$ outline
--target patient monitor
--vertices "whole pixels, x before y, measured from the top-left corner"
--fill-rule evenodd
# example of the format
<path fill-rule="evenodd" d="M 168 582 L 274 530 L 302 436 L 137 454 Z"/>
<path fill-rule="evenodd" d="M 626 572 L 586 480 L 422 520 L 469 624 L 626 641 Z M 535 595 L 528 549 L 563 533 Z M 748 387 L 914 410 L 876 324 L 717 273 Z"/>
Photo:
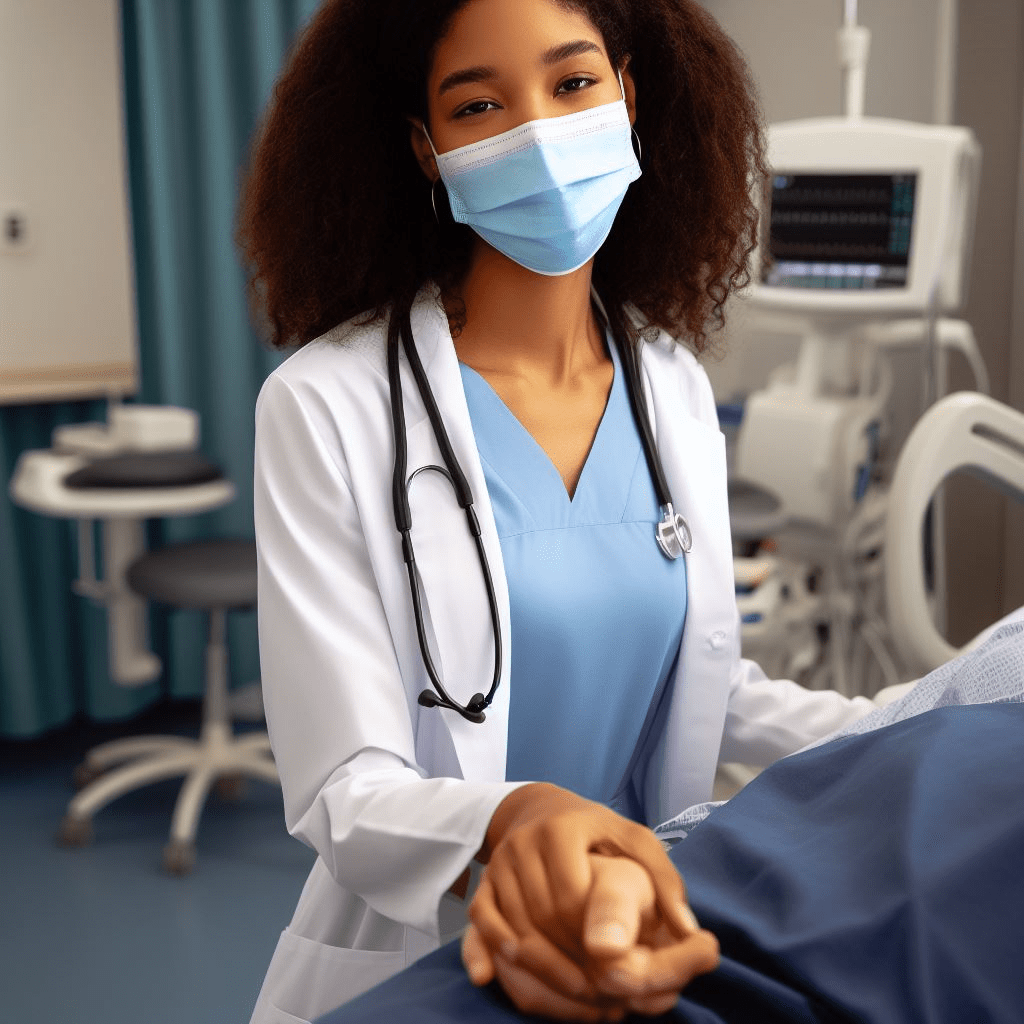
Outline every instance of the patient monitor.
<path fill-rule="evenodd" d="M 955 312 L 963 302 L 965 271 L 970 254 L 981 152 L 969 129 L 879 119 L 821 118 L 778 124 L 770 127 L 768 160 L 772 173 L 765 243 L 759 249 L 757 279 L 750 298 L 761 307 L 804 313 L 837 326 L 854 318 L 923 314 L 933 307 L 940 313 Z"/>
<path fill-rule="evenodd" d="M 737 474 L 776 492 L 790 518 L 829 530 L 839 527 L 862 496 L 877 453 L 886 388 L 869 362 L 878 346 L 891 337 L 895 318 L 918 320 L 920 338 L 931 332 L 936 344 L 962 344 L 965 333 L 944 318 L 962 306 L 971 247 L 981 152 L 969 129 L 869 118 L 819 118 L 772 125 L 768 134 L 769 186 L 763 202 L 762 231 L 748 303 L 752 313 L 766 322 L 780 320 L 803 337 L 796 363 L 748 400 L 737 445 Z"/>

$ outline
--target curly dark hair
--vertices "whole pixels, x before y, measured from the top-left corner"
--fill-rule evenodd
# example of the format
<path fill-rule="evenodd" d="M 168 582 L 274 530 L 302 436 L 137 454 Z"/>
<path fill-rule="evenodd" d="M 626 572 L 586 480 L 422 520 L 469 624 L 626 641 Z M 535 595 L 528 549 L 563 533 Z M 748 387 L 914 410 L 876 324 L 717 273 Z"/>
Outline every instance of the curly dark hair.
<path fill-rule="evenodd" d="M 409 308 L 418 290 L 429 280 L 453 296 L 469 264 L 472 229 L 433 214 L 430 187 L 410 146 L 409 114 L 427 119 L 426 84 L 435 49 L 455 14 L 471 0 L 327 0 L 294 46 L 254 146 L 241 197 L 237 237 L 249 266 L 251 291 L 269 326 L 271 345 L 303 345 L 342 322 L 361 316 L 369 322 Z M 749 282 L 749 258 L 756 241 L 758 209 L 753 197 L 766 172 L 760 111 L 748 69 L 734 44 L 696 0 L 555 0 L 564 7 L 584 12 L 603 35 L 613 66 L 628 60 L 636 86 L 636 129 L 643 142 L 642 176 L 629 188 L 609 236 L 595 258 L 594 282 L 613 320 L 622 326 L 629 303 L 650 323 L 686 339 L 699 353 L 707 347 L 710 333 L 723 323 L 723 306 L 731 290 Z"/>

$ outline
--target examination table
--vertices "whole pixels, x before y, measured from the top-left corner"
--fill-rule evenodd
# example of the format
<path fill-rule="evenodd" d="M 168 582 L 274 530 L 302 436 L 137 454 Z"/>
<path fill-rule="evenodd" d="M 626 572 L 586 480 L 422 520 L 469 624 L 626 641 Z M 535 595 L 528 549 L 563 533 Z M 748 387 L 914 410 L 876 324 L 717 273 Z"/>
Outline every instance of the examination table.
<path fill-rule="evenodd" d="M 915 689 L 928 698 L 905 711 L 882 709 L 874 730 L 841 737 L 779 761 L 689 831 L 682 829 L 669 855 L 685 878 L 692 905 L 702 924 L 717 934 L 723 954 L 720 968 L 685 989 L 675 1008 L 657 1021 L 745 1024 L 853 1024 L 1022 1024 L 1024 1009 L 1024 622 L 1001 627 L 980 648 L 929 675 Z M 515 1010 L 496 986 L 474 989 L 461 966 L 458 943 L 450 943 L 390 980 L 320 1019 L 323 1024 L 504 1024 L 529 1019 Z"/>

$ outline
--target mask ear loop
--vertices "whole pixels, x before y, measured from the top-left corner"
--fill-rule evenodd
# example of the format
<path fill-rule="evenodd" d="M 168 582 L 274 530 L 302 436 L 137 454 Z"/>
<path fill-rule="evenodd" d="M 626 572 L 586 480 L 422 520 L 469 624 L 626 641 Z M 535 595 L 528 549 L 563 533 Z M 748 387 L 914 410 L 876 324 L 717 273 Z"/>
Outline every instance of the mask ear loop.
<path fill-rule="evenodd" d="M 642 146 L 638 135 L 634 127 L 631 126 L 631 139 L 634 143 L 635 155 L 638 165 L 642 158 Z M 625 105 L 625 95 L 624 86 L 621 69 L 617 71 L 620 88 L 620 92 L 622 97 L 622 101 Z"/>
<path fill-rule="evenodd" d="M 444 186 L 443 182 L 439 176 L 431 185 L 431 201 L 435 219 L 439 227 L 442 226 L 436 202 L 436 186 L 440 183 L 443 190 Z"/>
<path fill-rule="evenodd" d="M 439 155 L 433 143 L 424 121 L 421 125 L 421 129 L 428 141 L 435 159 L 435 161 L 439 159 Z"/>
<path fill-rule="evenodd" d="M 443 189 L 445 186 L 438 166 L 438 177 L 431 184 L 431 201 L 434 214 L 437 225 L 442 227 L 436 200 L 436 186 L 440 183 Z M 430 146 L 435 159 L 435 165 L 436 167 L 439 156 L 430 136 L 425 123 L 421 123 L 421 128 Z"/>

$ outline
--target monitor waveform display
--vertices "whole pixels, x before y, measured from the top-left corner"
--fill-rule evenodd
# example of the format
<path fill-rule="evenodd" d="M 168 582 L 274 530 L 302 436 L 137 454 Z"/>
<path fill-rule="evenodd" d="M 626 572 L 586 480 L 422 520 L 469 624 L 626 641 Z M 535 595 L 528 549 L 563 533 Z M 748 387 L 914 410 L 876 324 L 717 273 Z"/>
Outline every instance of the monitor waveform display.
<path fill-rule="evenodd" d="M 768 254 L 762 274 L 764 285 L 790 288 L 871 289 L 907 287 L 917 178 L 913 173 L 871 174 L 788 174 L 779 172 L 773 176 Z"/>

